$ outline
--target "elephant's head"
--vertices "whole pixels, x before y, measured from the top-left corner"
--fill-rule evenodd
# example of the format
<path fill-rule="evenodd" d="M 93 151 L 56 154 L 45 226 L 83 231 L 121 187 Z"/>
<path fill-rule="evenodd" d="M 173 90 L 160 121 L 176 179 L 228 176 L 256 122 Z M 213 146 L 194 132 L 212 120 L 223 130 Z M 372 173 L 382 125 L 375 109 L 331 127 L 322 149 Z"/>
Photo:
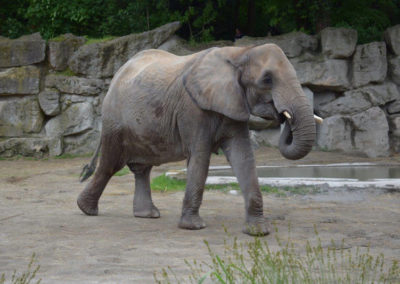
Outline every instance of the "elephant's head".
<path fill-rule="evenodd" d="M 268 119 L 276 119 L 281 123 L 286 120 L 286 124 L 280 138 L 279 149 L 283 156 L 289 159 L 299 159 L 307 155 L 313 146 L 316 134 L 316 128 L 312 108 L 301 87 L 293 67 L 281 49 L 272 43 L 259 46 L 243 48 L 234 47 L 216 48 L 199 55 L 192 67 L 184 76 L 183 80 L 186 90 L 200 108 L 217 112 L 239 121 L 248 121 L 250 114 Z"/>

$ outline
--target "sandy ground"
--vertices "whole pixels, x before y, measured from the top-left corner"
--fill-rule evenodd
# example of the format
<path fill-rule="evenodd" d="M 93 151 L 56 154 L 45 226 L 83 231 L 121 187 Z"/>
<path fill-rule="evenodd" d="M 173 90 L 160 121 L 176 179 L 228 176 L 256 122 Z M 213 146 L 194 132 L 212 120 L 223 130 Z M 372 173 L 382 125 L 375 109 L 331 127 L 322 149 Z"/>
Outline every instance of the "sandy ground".
<path fill-rule="evenodd" d="M 206 191 L 200 213 L 208 226 L 200 231 L 181 230 L 177 228 L 183 196 L 183 192 L 153 192 L 154 202 L 161 212 L 161 219 L 146 219 L 134 218 L 132 213 L 133 185 L 133 175 L 112 178 L 99 203 L 100 214 L 96 217 L 84 216 L 76 206 L 76 198 L 84 185 L 77 180 L 82 166 L 89 161 L 89 157 L 59 160 L 35 161 L 28 160 L 0 161 L 0 272 L 10 277 L 14 269 L 24 272 L 32 253 L 36 253 L 40 267 L 38 276 L 45 283 L 150 283 L 154 281 L 153 272 L 169 266 L 181 277 L 189 272 L 184 260 L 210 260 L 203 240 L 207 240 L 215 251 L 222 251 L 225 234 L 223 226 L 242 242 L 253 239 L 240 231 L 244 220 L 243 197 L 222 192 Z M 383 253 L 388 260 L 400 260 L 400 193 L 368 192 L 356 192 L 340 193 L 340 197 L 321 198 L 317 196 L 297 196 L 279 197 L 272 195 L 264 195 L 264 213 L 276 226 L 282 239 L 287 237 L 289 223 L 291 227 L 291 236 L 297 247 L 304 247 L 306 240 L 315 240 L 314 224 L 318 229 L 323 245 L 328 245 L 333 240 L 339 243 L 344 239 L 347 248 L 370 246 L 373 254 Z M 283 159 L 276 149 L 263 148 L 256 151 L 257 165 L 281 165 L 297 163 L 372 162 L 400 165 L 400 158 L 371 159 L 324 152 L 313 152 L 301 161 L 293 162 Z M 184 168 L 185 162 L 164 165 L 153 170 L 152 176 L 159 175 L 167 170 Z M 213 156 L 211 165 L 222 165 L 227 164 L 223 156 Z M 276 248 L 276 242 L 273 234 L 265 238 Z"/>

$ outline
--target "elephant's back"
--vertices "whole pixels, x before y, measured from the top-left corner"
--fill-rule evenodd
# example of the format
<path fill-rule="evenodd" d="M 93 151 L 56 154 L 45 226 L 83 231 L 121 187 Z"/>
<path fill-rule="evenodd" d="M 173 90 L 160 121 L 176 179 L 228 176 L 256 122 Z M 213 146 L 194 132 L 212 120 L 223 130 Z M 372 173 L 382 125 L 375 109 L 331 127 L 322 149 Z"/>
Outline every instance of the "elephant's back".
<path fill-rule="evenodd" d="M 178 68 L 181 64 L 189 59 L 188 57 L 177 56 L 168 52 L 160 50 L 151 49 L 140 52 L 133 57 L 120 68 L 116 74 L 113 80 L 118 81 L 120 84 L 126 82 L 130 82 L 134 80 L 137 76 L 143 72 L 147 72 L 156 70 L 160 70 L 172 72 L 174 68 Z"/>

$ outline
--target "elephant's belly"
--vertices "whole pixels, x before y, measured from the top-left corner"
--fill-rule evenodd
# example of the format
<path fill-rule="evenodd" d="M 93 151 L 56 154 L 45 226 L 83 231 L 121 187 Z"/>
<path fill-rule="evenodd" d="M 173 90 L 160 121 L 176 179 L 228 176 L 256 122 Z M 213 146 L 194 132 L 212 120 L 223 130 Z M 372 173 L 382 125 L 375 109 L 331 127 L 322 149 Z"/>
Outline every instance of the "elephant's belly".
<path fill-rule="evenodd" d="M 152 165 L 158 165 L 170 162 L 179 161 L 183 160 L 187 157 L 184 154 L 180 143 L 174 144 L 170 144 L 156 143 L 152 142 L 152 143 L 137 145 L 132 145 L 133 147 L 129 147 L 128 162 L 143 164 Z"/>

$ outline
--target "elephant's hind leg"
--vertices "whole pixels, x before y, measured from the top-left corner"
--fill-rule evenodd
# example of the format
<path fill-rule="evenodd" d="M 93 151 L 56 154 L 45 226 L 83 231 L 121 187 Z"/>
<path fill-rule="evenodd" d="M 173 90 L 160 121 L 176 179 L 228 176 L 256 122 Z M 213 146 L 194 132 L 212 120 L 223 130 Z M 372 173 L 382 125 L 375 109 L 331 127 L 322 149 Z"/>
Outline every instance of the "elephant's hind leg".
<path fill-rule="evenodd" d="M 92 178 L 78 197 L 77 202 L 78 207 L 87 215 L 94 216 L 98 215 L 98 202 L 101 195 L 104 189 L 111 177 L 125 165 L 124 161 L 121 158 L 122 150 L 118 147 L 113 146 L 111 150 L 110 146 L 111 144 L 105 138 L 102 143 L 102 148 L 99 166 L 95 173 L 94 177 Z M 113 141 L 115 144 L 115 139 Z"/>
<path fill-rule="evenodd" d="M 148 166 L 136 164 L 128 164 L 130 170 L 135 174 L 135 190 L 133 204 L 133 212 L 135 217 L 148 218 L 160 218 L 160 213 L 156 206 L 153 204 L 151 195 L 150 180 L 150 173 L 153 166 Z"/>

